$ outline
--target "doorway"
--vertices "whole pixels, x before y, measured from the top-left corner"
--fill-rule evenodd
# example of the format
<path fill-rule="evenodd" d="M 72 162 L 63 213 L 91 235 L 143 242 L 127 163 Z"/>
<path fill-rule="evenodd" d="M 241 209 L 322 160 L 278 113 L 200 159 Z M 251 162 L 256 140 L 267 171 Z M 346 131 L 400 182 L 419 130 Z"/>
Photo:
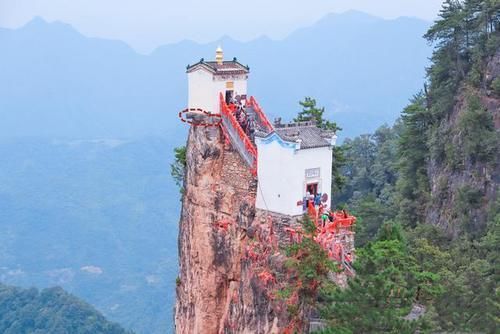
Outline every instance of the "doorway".
<path fill-rule="evenodd" d="M 307 192 L 312 195 L 316 196 L 318 192 L 318 183 L 311 183 L 306 185 L 306 192 Z"/>
<path fill-rule="evenodd" d="M 226 90 L 225 95 L 225 100 L 226 104 L 228 104 L 233 100 L 233 96 L 234 92 L 233 90 Z"/>

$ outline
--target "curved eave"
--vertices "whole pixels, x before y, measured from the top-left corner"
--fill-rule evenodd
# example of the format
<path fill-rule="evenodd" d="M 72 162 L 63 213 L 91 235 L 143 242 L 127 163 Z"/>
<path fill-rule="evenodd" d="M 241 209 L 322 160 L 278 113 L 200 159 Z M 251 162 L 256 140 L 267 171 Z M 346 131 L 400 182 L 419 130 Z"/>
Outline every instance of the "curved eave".
<path fill-rule="evenodd" d="M 258 143 L 261 144 L 266 145 L 270 144 L 274 142 L 277 142 L 281 147 L 289 149 L 294 149 L 294 150 L 298 149 L 298 144 L 299 143 L 285 140 L 278 135 L 275 131 L 274 131 L 263 137 L 255 137 L 258 138 Z"/>
<path fill-rule="evenodd" d="M 186 73 L 190 73 L 195 71 L 199 69 L 204 69 L 213 74 L 216 74 L 216 70 L 214 69 L 210 66 L 202 62 L 198 62 L 198 63 L 191 65 L 188 66 L 186 70 Z"/>

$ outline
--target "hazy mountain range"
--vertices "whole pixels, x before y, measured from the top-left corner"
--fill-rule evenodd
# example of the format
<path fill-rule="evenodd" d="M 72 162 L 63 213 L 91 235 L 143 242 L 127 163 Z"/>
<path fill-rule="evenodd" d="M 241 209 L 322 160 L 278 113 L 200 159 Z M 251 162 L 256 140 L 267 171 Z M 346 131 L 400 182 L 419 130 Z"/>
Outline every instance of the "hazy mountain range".
<path fill-rule="evenodd" d="M 237 58 L 251 67 L 250 93 L 256 96 L 271 117 L 280 116 L 290 119 L 298 110 L 297 102 L 305 96 L 315 97 L 344 128 L 344 135 L 350 136 L 375 129 L 380 123 L 393 121 L 412 94 L 421 89 L 430 48 L 421 37 L 430 23 L 418 19 L 408 18 L 384 20 L 358 12 L 328 15 L 314 25 L 297 31 L 283 40 L 275 41 L 264 37 L 244 44 L 225 36 L 219 41 L 202 45 L 189 41 L 162 46 L 149 55 L 139 54 L 122 42 L 85 37 L 65 23 L 48 23 L 37 17 L 18 30 L 0 29 L 0 134 L 4 136 L 15 135 L 40 135 L 82 137 L 122 137 L 176 132 L 180 125 L 176 120 L 177 111 L 185 106 L 187 93 L 185 66 L 202 58 L 212 59 L 217 44 L 222 44 L 227 59 Z"/>
<path fill-rule="evenodd" d="M 0 228 L 0 281 L 15 285 L 44 287 L 58 285 L 93 304 L 110 319 L 141 333 L 164 333 L 171 330 L 177 259 L 178 191 L 168 175 L 173 146 L 183 143 L 187 129 L 177 118 L 177 111 L 185 106 L 187 98 L 186 65 L 203 58 L 211 59 L 218 44 L 222 44 L 227 60 L 235 56 L 251 68 L 250 93 L 256 95 L 270 117 L 281 116 L 290 120 L 299 110 L 298 101 L 305 96 L 313 96 L 344 129 L 343 134 L 351 136 L 374 129 L 384 122 L 393 121 L 411 96 L 421 88 L 430 48 L 421 37 L 430 23 L 412 18 L 384 20 L 357 12 L 329 15 L 312 26 L 302 29 L 279 41 L 262 38 L 244 44 L 225 36 L 219 41 L 203 45 L 189 41 L 163 46 L 148 55 L 140 55 L 123 42 L 85 37 L 67 24 L 46 22 L 39 18 L 16 30 L 0 29 Z"/>
<path fill-rule="evenodd" d="M 45 287 L 60 286 L 95 306 L 110 319 L 120 322 L 125 328 L 133 328 L 137 333 L 156 334 L 169 332 L 171 328 L 177 266 L 177 231 L 179 204 L 178 192 L 169 175 L 169 157 L 172 147 L 168 139 L 146 138 L 130 141 L 108 140 L 56 140 L 36 138 L 20 139 L 0 139 L 0 283 L 29 287 Z"/>

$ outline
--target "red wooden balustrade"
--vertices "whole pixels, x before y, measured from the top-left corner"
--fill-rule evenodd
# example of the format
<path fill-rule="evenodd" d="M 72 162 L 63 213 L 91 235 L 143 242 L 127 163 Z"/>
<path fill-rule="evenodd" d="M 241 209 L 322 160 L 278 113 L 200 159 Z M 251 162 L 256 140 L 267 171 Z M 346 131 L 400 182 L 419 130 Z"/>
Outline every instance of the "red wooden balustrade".
<path fill-rule="evenodd" d="M 240 125 L 235 116 L 226 103 L 221 92 L 220 97 L 220 109 L 222 121 L 222 128 L 226 137 L 251 169 L 252 174 L 256 176 L 257 170 L 257 149 Z"/>

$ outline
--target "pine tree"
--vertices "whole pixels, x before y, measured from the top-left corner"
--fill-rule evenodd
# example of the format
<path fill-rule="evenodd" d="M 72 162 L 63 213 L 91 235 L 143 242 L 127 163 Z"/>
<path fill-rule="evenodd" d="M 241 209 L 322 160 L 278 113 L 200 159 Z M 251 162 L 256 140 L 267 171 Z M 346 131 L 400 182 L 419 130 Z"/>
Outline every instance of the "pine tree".
<path fill-rule="evenodd" d="M 325 297 L 332 302 L 322 310 L 323 317 L 329 319 L 330 327 L 323 333 L 413 333 L 420 326 L 420 321 L 410 321 L 405 319 L 411 308 L 420 284 L 422 280 L 418 277 L 424 273 L 431 277 L 431 273 L 417 271 L 414 260 L 409 253 L 399 225 L 391 223 L 385 223 L 382 227 L 376 241 L 369 244 L 359 252 L 358 257 L 355 263 L 356 277 L 350 280 L 347 289 L 333 291 L 330 296 Z"/>
<path fill-rule="evenodd" d="M 411 104 L 403 111 L 402 118 L 404 126 L 400 136 L 398 149 L 399 155 L 398 167 L 400 176 L 397 182 L 397 186 L 400 206 L 399 211 L 399 221 L 409 226 L 414 226 L 423 219 L 423 211 L 429 190 L 427 171 L 426 167 L 429 154 L 429 149 L 427 141 L 427 136 L 432 120 L 432 116 L 425 105 L 426 98 L 423 94 L 416 95 Z"/>
<path fill-rule="evenodd" d="M 186 146 L 182 146 L 174 148 L 174 162 L 170 165 L 171 169 L 171 174 L 176 184 L 180 188 L 181 194 L 183 191 L 183 185 L 185 176 L 186 168 Z"/>
<path fill-rule="evenodd" d="M 470 96 L 468 100 L 468 107 L 460 116 L 458 127 L 458 131 L 460 132 L 460 136 L 463 141 L 463 151 L 466 159 L 473 164 L 477 162 L 493 162 L 499 153 L 500 135 L 495 129 L 492 115 L 482 106 L 478 96 Z"/>
<path fill-rule="evenodd" d="M 303 108 L 301 112 L 300 111 L 294 121 L 299 122 L 311 121 L 315 123 L 317 127 L 335 132 L 342 130 L 335 122 L 331 122 L 325 119 L 324 118 L 325 107 L 318 108 L 316 105 L 316 100 L 310 97 L 305 97 L 304 101 L 299 101 L 299 103 Z"/>

